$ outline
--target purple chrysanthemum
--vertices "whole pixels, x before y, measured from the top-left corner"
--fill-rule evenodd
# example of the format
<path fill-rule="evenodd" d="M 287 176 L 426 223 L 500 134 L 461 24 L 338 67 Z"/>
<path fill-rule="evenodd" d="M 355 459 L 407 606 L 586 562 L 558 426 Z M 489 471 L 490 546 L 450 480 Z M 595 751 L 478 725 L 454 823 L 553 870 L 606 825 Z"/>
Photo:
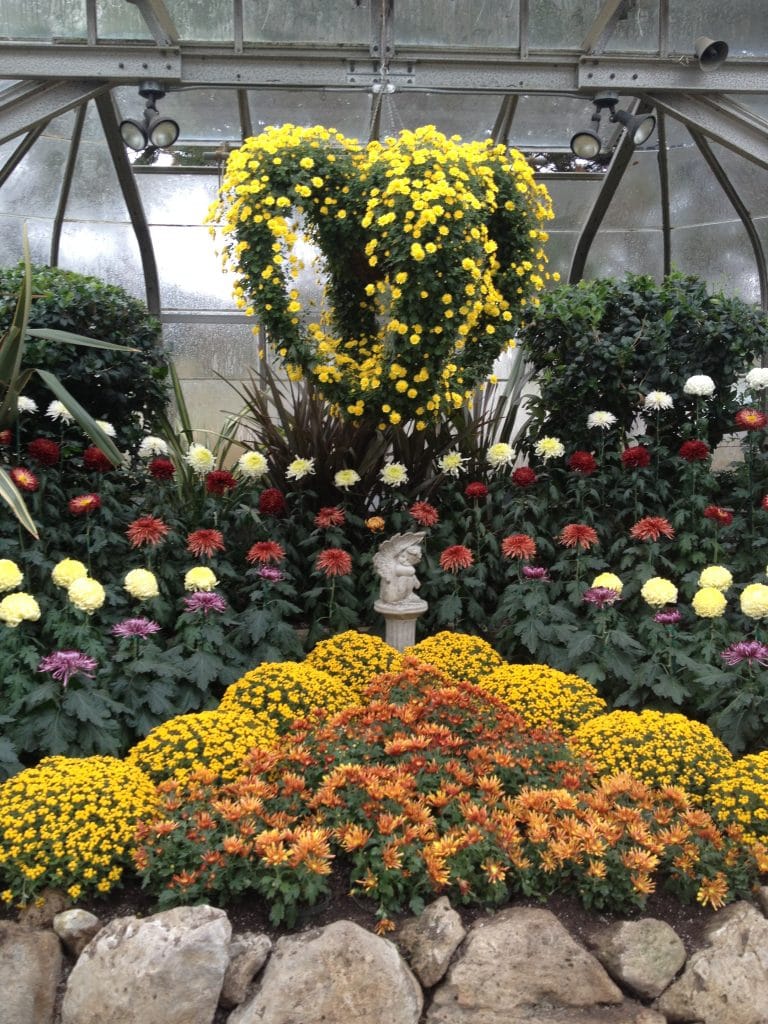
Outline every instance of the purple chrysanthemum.
<path fill-rule="evenodd" d="M 740 641 L 731 645 L 721 653 L 721 658 L 729 665 L 734 666 L 746 660 L 751 664 L 756 663 L 763 667 L 768 667 L 768 645 L 756 641 Z"/>
<path fill-rule="evenodd" d="M 607 587 L 598 586 L 587 589 L 583 595 L 583 600 L 600 608 L 613 604 L 620 599 L 620 595 L 618 591 Z"/>
<path fill-rule="evenodd" d="M 682 618 L 681 612 L 675 608 L 670 609 L 657 612 L 653 617 L 653 621 L 663 624 L 675 625 L 680 622 Z"/>
<path fill-rule="evenodd" d="M 279 582 L 285 578 L 285 574 L 278 568 L 274 566 L 264 565 L 259 569 L 258 574 L 260 578 L 275 582 Z"/>
<path fill-rule="evenodd" d="M 42 659 L 38 667 L 38 672 L 48 672 L 66 687 L 71 676 L 79 672 L 89 678 L 93 678 L 93 673 L 97 666 L 97 660 L 80 651 L 73 650 L 56 651 Z"/>
<path fill-rule="evenodd" d="M 223 613 L 227 608 L 227 601 L 220 595 L 212 592 L 198 591 L 184 598 L 185 609 L 189 612 L 201 612 L 206 615 L 210 612 Z"/>
<path fill-rule="evenodd" d="M 145 617 L 139 617 L 135 618 L 128 618 L 113 626 L 111 631 L 114 636 L 121 638 L 139 637 L 144 638 L 159 631 L 160 627 L 158 623 Z"/>
<path fill-rule="evenodd" d="M 522 575 L 527 579 L 548 581 L 549 579 L 548 572 L 546 568 L 539 566 L 522 566 Z"/>

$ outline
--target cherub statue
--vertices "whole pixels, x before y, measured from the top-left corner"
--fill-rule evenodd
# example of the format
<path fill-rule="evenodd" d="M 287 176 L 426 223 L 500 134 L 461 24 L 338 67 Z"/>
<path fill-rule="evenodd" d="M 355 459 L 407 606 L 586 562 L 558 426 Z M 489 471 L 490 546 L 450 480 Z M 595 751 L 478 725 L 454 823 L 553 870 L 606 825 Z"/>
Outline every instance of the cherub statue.
<path fill-rule="evenodd" d="M 381 579 L 380 596 L 377 605 L 393 606 L 401 610 L 424 611 L 428 605 L 414 593 L 420 586 L 414 567 L 422 558 L 421 545 L 426 535 L 423 531 L 401 534 L 397 534 L 382 542 L 373 559 L 373 564 Z"/>

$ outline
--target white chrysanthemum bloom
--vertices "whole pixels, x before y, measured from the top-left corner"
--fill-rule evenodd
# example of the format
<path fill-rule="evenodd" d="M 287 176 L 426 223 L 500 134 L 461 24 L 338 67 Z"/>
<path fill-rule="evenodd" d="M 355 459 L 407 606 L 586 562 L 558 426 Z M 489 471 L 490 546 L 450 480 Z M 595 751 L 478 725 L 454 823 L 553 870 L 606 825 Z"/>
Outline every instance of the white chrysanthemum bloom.
<path fill-rule="evenodd" d="M 406 468 L 403 464 L 395 462 L 385 463 L 379 474 L 382 481 L 390 486 L 396 487 L 407 483 L 408 479 L 408 474 Z"/>
<path fill-rule="evenodd" d="M 754 391 L 761 391 L 768 388 L 768 367 L 755 367 L 746 374 L 745 381 L 747 387 Z"/>
<path fill-rule="evenodd" d="M 643 409 L 657 411 L 666 410 L 673 408 L 673 399 L 668 393 L 661 391 L 651 391 L 645 396 Z"/>
<path fill-rule="evenodd" d="M 493 445 L 487 450 L 486 459 L 490 466 L 494 469 L 498 469 L 510 464 L 514 461 L 515 455 L 514 451 L 510 445 L 504 442 L 500 442 Z"/>
<path fill-rule="evenodd" d="M 19 395 L 17 399 L 17 411 L 20 413 L 35 413 L 38 409 L 37 403 L 32 399 L 23 395 Z"/>
<path fill-rule="evenodd" d="M 564 453 L 564 446 L 560 440 L 554 437 L 543 437 L 536 443 L 534 448 L 535 454 L 545 461 L 555 458 L 561 457 Z"/>
<path fill-rule="evenodd" d="M 96 425 L 109 437 L 112 438 L 116 438 L 116 433 L 115 429 L 113 425 L 107 421 L 101 420 L 95 420 Z"/>
<path fill-rule="evenodd" d="M 240 475 L 249 479 L 257 480 L 264 476 L 268 470 L 268 463 L 266 457 L 260 452 L 254 450 L 250 450 L 243 453 L 238 460 L 237 469 Z"/>
<path fill-rule="evenodd" d="M 186 463 L 199 475 L 203 475 L 212 470 L 215 460 L 212 452 L 206 447 L 198 443 L 194 443 L 190 445 L 185 458 Z"/>
<path fill-rule="evenodd" d="M 587 428 L 594 428 L 607 429 L 615 424 L 617 420 L 615 415 L 608 411 L 599 410 L 590 413 L 587 419 Z"/>
<path fill-rule="evenodd" d="M 314 458 L 308 458 L 296 457 L 289 465 L 286 472 L 286 479 L 292 479 L 299 480 L 308 475 L 312 475 L 315 473 L 314 462 Z"/>
<path fill-rule="evenodd" d="M 463 465 L 469 459 L 466 457 L 462 457 L 458 451 L 451 451 L 439 458 L 437 464 L 439 469 L 448 476 L 458 477 Z"/>
<path fill-rule="evenodd" d="M 46 410 L 45 416 L 55 421 L 61 420 L 63 422 L 68 424 L 73 422 L 74 418 L 65 405 L 60 400 L 52 400 L 49 404 Z"/>
<path fill-rule="evenodd" d="M 159 589 L 157 579 L 154 573 L 149 570 L 141 568 L 137 568 L 129 571 L 124 578 L 123 587 L 130 595 L 138 600 L 148 600 L 159 596 Z"/>
<path fill-rule="evenodd" d="M 683 387 L 684 393 L 698 397 L 710 397 L 715 392 L 715 384 L 711 377 L 703 375 L 694 375 L 688 378 Z"/>
<path fill-rule="evenodd" d="M 346 489 L 352 486 L 360 481 L 360 475 L 353 469 L 343 469 L 336 472 L 334 479 L 334 483 L 337 488 Z"/>
<path fill-rule="evenodd" d="M 733 582 L 733 577 L 729 570 L 722 566 L 716 565 L 712 565 L 703 569 L 699 576 L 698 583 L 700 587 L 705 588 L 711 587 L 725 593 L 731 586 Z"/>
<path fill-rule="evenodd" d="M 147 434 L 142 440 L 138 449 L 138 456 L 145 459 L 157 456 L 167 456 L 169 451 L 167 443 L 161 438 Z"/>

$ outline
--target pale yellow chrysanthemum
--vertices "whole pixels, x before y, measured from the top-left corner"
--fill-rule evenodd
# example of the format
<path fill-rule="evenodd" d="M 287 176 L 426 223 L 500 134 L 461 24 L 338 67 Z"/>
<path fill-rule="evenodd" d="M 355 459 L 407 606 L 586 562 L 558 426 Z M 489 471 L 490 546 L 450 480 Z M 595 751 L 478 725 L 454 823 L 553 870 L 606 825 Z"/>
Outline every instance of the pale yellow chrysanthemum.
<path fill-rule="evenodd" d="M 39 605 L 33 596 L 25 592 L 17 592 L 6 595 L 0 602 L 0 620 L 10 627 L 15 628 L 23 621 L 35 621 L 39 620 L 41 613 Z"/>
<path fill-rule="evenodd" d="M 139 600 L 148 600 L 157 597 L 159 593 L 157 578 L 151 571 L 142 568 L 138 568 L 128 572 L 125 577 L 123 585 L 125 590 L 133 597 Z"/>
<path fill-rule="evenodd" d="M 218 584 L 218 579 L 210 568 L 201 566 L 191 568 L 185 575 L 184 580 L 185 590 L 192 591 L 212 591 Z"/>
<path fill-rule="evenodd" d="M 73 581 L 67 591 L 69 599 L 74 606 L 80 610 L 90 614 L 102 607 L 106 597 L 104 587 L 97 581 L 88 577 L 83 577 Z"/>
<path fill-rule="evenodd" d="M 64 589 L 68 588 L 74 580 L 86 577 L 88 573 L 86 566 L 78 560 L 66 558 L 57 563 L 52 570 L 52 579 L 54 584 Z"/>
<path fill-rule="evenodd" d="M 0 559 L 0 593 L 15 589 L 20 585 L 23 579 L 23 573 L 15 562 L 9 559 Z"/>

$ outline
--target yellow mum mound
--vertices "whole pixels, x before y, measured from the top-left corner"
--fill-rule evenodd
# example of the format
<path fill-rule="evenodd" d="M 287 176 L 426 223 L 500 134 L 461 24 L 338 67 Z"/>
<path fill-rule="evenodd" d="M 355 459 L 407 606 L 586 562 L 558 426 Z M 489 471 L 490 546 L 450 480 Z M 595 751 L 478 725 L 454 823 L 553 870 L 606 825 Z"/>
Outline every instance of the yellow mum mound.
<path fill-rule="evenodd" d="M 305 664 L 339 679 L 356 692 L 361 692 L 376 675 L 396 669 L 400 662 L 400 653 L 379 637 L 350 630 L 319 642 L 305 659 Z"/>
<path fill-rule="evenodd" d="M 680 714 L 647 710 L 639 713 L 619 710 L 593 719 L 578 728 L 569 741 L 576 753 L 586 756 L 600 776 L 626 772 L 651 785 L 681 787 L 694 797 L 701 798 L 732 763 L 732 757 L 727 748 L 706 725 L 689 719 Z"/>
<path fill-rule="evenodd" d="M 208 769 L 223 781 L 230 781 L 242 775 L 242 764 L 247 754 L 254 748 L 268 748 L 277 741 L 276 723 L 266 715 L 258 716 L 243 708 L 229 708 L 177 716 L 156 727 L 129 751 L 125 761 L 139 767 L 156 782 L 171 778 L 184 779 L 197 770 Z"/>
<path fill-rule="evenodd" d="M 479 686 L 484 690 L 500 698 L 523 717 L 533 727 L 553 726 L 564 734 L 569 735 L 586 722 L 603 713 L 607 706 L 592 684 L 576 675 L 568 674 L 541 664 L 515 665 L 510 664 L 501 666 L 480 681 Z"/>
<path fill-rule="evenodd" d="M 723 828 L 736 825 L 742 829 L 745 842 L 768 844 L 768 750 L 755 754 L 748 755 L 735 761 L 723 771 L 722 777 L 714 782 L 707 795 L 708 808 L 719 825 Z"/>
<path fill-rule="evenodd" d="M 220 710 L 236 709 L 246 710 L 252 714 L 268 716 L 280 732 L 285 732 L 295 719 L 307 717 L 314 709 L 322 708 L 332 714 L 359 703 L 358 694 L 341 679 L 320 670 L 309 664 L 288 661 L 259 665 L 227 688 L 220 704 Z"/>
<path fill-rule="evenodd" d="M 432 665 L 457 680 L 465 680 L 477 685 L 504 662 L 500 655 L 485 641 L 480 637 L 454 632 L 444 631 L 425 639 L 405 649 L 402 655 L 415 657 L 424 663 Z"/>

